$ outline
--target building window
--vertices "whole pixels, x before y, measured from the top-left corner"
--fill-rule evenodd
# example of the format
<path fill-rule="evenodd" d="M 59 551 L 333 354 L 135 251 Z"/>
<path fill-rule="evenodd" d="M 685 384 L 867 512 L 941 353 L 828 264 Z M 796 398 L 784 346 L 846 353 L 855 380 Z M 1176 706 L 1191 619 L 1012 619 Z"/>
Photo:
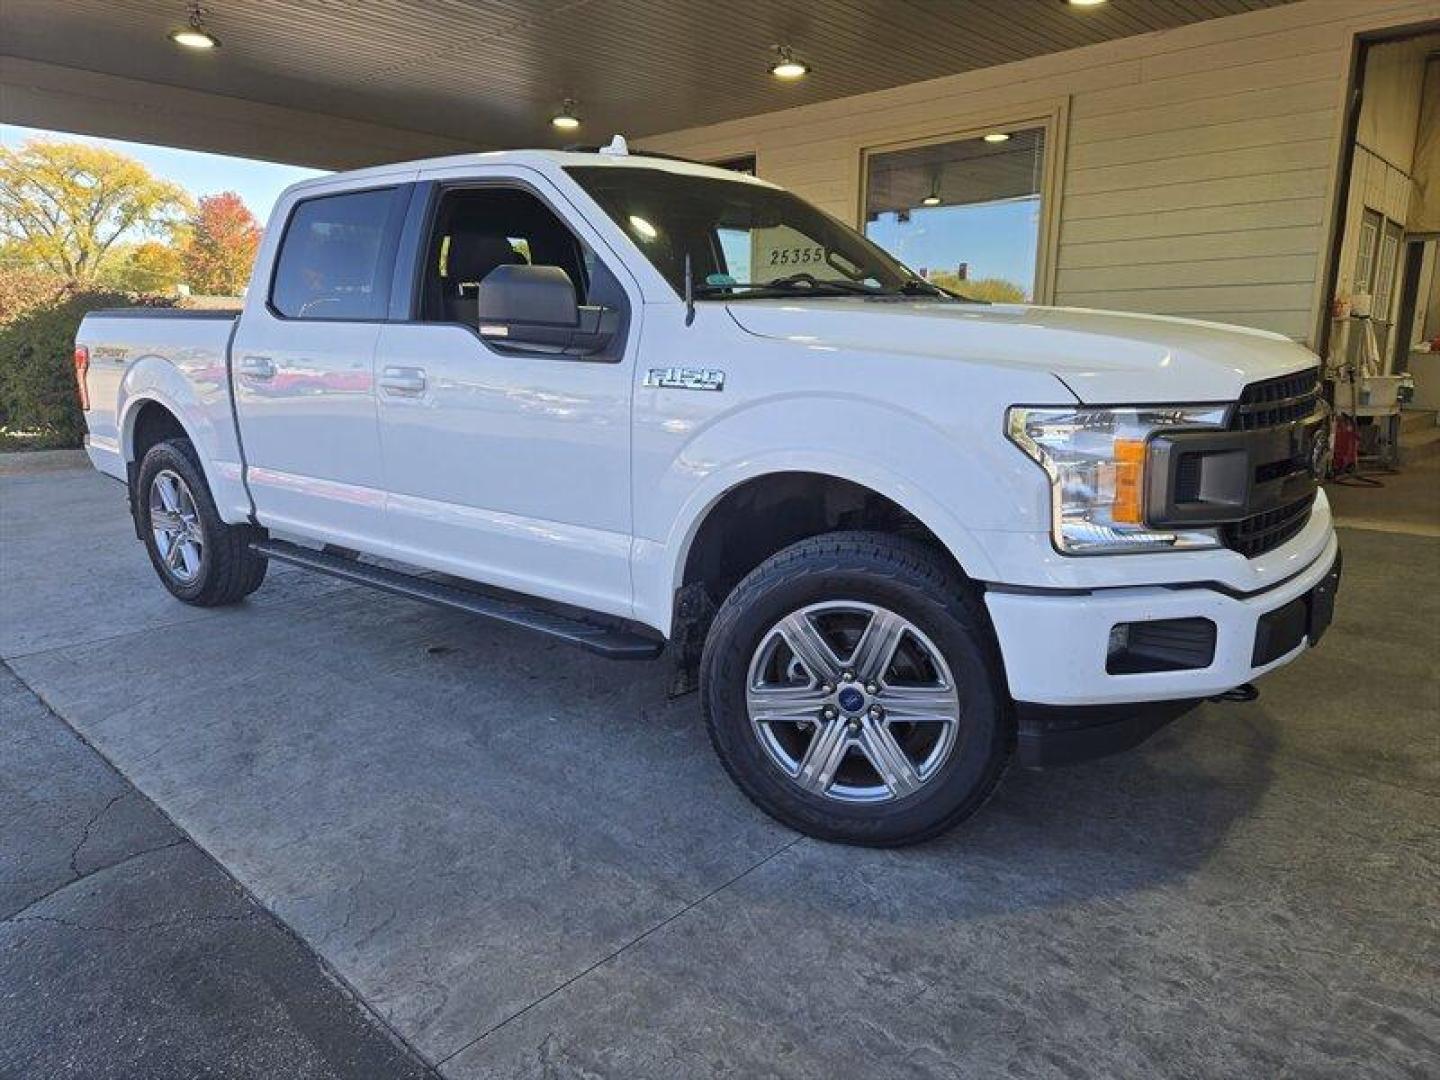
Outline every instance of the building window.
<path fill-rule="evenodd" d="M 865 234 L 930 281 L 981 299 L 1016 302 L 1035 299 L 1043 203 L 1045 128 L 1033 127 L 885 152 L 867 154 L 865 213 Z"/>
<path fill-rule="evenodd" d="M 1387 219 L 1379 240 L 1378 257 L 1376 261 L 1373 318 L 1388 323 L 1391 317 L 1393 288 L 1399 267 L 1400 253 L 1403 230 L 1401 224 Z"/>
<path fill-rule="evenodd" d="M 1356 265 L 1352 290 L 1354 294 L 1373 294 L 1377 248 L 1383 220 L 1379 212 L 1368 208 L 1363 211 L 1360 229 Z"/>

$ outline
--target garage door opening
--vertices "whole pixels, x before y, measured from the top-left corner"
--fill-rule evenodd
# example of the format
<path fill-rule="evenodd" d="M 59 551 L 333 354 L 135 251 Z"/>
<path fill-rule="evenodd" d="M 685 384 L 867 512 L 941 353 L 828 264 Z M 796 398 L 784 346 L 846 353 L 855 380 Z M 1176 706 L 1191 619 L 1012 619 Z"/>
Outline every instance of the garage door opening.
<path fill-rule="evenodd" d="M 1335 472 L 1341 483 L 1384 486 L 1377 475 L 1400 467 L 1407 434 L 1429 444 L 1440 403 L 1440 276 L 1435 272 L 1440 245 L 1440 28 L 1430 27 L 1359 43 L 1351 86 L 1351 111 L 1342 160 L 1326 300 L 1319 334 L 1327 384 L 1336 413 Z"/>

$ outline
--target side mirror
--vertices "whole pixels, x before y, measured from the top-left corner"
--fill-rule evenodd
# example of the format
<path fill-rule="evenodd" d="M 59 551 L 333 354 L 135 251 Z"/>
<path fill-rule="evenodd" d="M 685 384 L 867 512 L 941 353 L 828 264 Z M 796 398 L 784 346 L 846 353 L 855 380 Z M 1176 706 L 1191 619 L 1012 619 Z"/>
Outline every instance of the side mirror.
<path fill-rule="evenodd" d="M 578 305 L 572 281 L 560 266 L 500 265 L 484 276 L 477 289 L 478 330 L 481 336 L 498 346 L 512 346 L 549 353 L 588 355 L 604 350 L 618 327 L 618 314 L 608 309 Z"/>

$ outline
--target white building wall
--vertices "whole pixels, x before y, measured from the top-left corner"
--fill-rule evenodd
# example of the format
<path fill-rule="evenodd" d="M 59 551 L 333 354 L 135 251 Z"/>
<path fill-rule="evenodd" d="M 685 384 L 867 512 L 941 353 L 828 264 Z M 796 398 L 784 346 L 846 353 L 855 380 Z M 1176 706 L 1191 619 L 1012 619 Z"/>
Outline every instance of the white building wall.
<path fill-rule="evenodd" d="M 706 160 L 756 153 L 759 175 L 795 190 L 848 222 L 858 223 L 861 211 L 861 155 L 866 147 L 989 128 L 1058 113 L 1063 130 L 1049 150 L 1059 166 L 1049 198 L 1049 236 L 1043 239 L 1038 296 L 1056 303 L 1180 314 L 1271 328 L 1308 342 L 1317 332 L 1343 133 L 1344 101 L 1356 33 L 1440 19 L 1440 0 L 1304 0 L 1298 3 L 877 92 L 639 140 L 647 147 Z"/>

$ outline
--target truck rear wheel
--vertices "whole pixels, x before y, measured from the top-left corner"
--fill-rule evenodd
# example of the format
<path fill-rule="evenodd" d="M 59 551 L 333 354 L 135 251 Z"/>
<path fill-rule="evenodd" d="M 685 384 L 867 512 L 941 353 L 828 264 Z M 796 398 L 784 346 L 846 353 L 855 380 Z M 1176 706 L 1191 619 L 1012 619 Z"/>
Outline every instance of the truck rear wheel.
<path fill-rule="evenodd" d="M 150 560 L 165 587 L 178 599 L 197 606 L 217 606 L 235 603 L 259 588 L 267 570 L 267 560 L 249 549 L 257 531 L 249 525 L 229 525 L 220 518 L 192 445 L 187 439 L 171 439 L 152 446 L 143 458 L 137 477 L 136 517 Z"/>
<path fill-rule="evenodd" d="M 1013 728 L 998 653 L 983 607 L 974 587 L 924 545 L 886 534 L 846 532 L 810 538 L 779 552 L 748 575 L 725 600 L 710 630 L 701 666 L 703 708 L 713 744 L 731 777 L 764 811 L 801 832 L 821 839 L 873 846 L 895 846 L 923 841 L 952 827 L 979 809 L 998 782 L 1013 747 Z"/>

